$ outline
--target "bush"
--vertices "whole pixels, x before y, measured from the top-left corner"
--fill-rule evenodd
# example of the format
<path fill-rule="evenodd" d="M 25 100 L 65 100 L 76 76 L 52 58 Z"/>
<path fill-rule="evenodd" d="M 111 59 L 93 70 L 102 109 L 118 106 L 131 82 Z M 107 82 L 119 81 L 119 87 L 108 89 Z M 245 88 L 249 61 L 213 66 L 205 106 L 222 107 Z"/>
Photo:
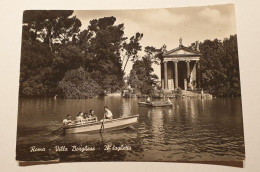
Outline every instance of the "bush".
<path fill-rule="evenodd" d="M 28 97 L 34 97 L 45 96 L 48 89 L 48 87 L 41 82 L 42 81 L 37 78 L 37 77 L 33 77 L 29 79 L 24 82 L 20 85 L 20 92 L 23 96 Z"/>
<path fill-rule="evenodd" d="M 58 87 L 65 98 L 75 99 L 76 98 L 89 98 L 94 97 L 102 93 L 102 89 L 101 88 L 90 76 L 81 66 L 80 68 L 66 72 L 64 78 L 59 82 Z"/>

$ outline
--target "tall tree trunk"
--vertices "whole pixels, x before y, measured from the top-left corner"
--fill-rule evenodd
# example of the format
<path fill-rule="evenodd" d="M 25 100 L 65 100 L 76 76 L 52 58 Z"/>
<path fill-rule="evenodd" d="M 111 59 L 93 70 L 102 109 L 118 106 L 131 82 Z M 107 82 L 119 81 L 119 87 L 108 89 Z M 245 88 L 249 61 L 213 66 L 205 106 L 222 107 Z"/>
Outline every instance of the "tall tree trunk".
<path fill-rule="evenodd" d="M 52 41 L 49 35 L 48 39 L 50 50 L 53 51 L 52 46 Z"/>
<path fill-rule="evenodd" d="M 49 45 L 51 51 L 53 51 L 52 46 L 51 32 L 51 30 L 52 30 L 50 26 L 47 28 L 47 36 L 46 34 L 47 39 L 48 40 L 46 40 L 48 45 Z"/>
<path fill-rule="evenodd" d="M 37 31 L 39 30 L 35 29 L 34 36 L 34 41 L 36 41 L 37 37 Z"/>

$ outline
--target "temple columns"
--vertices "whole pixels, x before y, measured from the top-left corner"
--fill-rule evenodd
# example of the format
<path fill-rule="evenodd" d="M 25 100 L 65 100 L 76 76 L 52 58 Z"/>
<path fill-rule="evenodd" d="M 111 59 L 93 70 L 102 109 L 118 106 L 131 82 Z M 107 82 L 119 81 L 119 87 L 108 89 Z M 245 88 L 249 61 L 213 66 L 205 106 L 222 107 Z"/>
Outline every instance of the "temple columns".
<path fill-rule="evenodd" d="M 187 86 L 190 87 L 190 61 L 186 61 L 187 71 Z"/>
<path fill-rule="evenodd" d="M 162 71 L 161 76 L 162 78 L 161 83 L 162 89 L 167 90 L 175 90 L 179 87 L 185 90 L 189 89 L 187 88 L 194 89 L 196 86 L 196 84 L 200 84 L 201 83 L 196 83 L 196 78 L 197 72 L 196 70 L 198 65 L 197 62 L 199 61 L 196 61 L 194 65 L 193 60 L 175 60 L 175 59 L 171 61 L 164 61 L 162 65 L 163 70 Z M 173 65 L 172 67 L 172 63 L 174 63 Z M 170 62 L 170 64 L 167 63 Z M 179 61 L 179 65 L 178 63 Z M 180 78 L 180 82 L 179 80 Z"/>
<path fill-rule="evenodd" d="M 187 71 L 187 81 L 189 79 L 190 75 L 190 61 L 186 61 Z"/>
<path fill-rule="evenodd" d="M 196 88 L 197 82 L 196 84 L 197 80 L 197 76 L 196 78 L 197 74 L 197 62 L 199 61 L 196 61 L 193 68 L 193 78 L 192 78 L 195 82 L 193 86 L 192 84 L 192 89 Z"/>
<path fill-rule="evenodd" d="M 196 78 L 197 82 L 197 87 L 200 88 L 201 88 L 201 79 L 200 66 L 200 62 L 198 61 L 196 61 L 196 76 L 197 74 Z"/>
<path fill-rule="evenodd" d="M 167 71 L 167 63 L 165 60 L 164 65 L 164 89 L 168 89 L 168 84 Z"/>
<path fill-rule="evenodd" d="M 174 74 L 175 72 L 175 88 L 178 88 L 178 64 L 177 66 L 178 61 L 174 61 L 174 66 L 175 70 Z"/>

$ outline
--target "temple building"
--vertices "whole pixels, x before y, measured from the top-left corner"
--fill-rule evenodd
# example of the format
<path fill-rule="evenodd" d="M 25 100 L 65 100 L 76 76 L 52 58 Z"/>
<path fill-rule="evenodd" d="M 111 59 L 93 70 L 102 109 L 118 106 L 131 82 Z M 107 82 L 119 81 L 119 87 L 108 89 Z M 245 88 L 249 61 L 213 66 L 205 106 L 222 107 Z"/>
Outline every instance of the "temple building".
<path fill-rule="evenodd" d="M 161 63 L 161 83 L 162 89 L 167 90 L 175 90 L 179 87 L 184 90 L 190 89 L 192 90 L 198 86 L 197 79 L 197 69 L 199 66 L 199 62 L 201 55 L 199 51 L 198 42 L 189 48 L 182 45 L 182 40 L 180 37 L 179 44 L 180 42 L 179 47 L 176 48 L 169 51 L 165 51 L 165 46 L 163 52 L 163 57 Z"/>

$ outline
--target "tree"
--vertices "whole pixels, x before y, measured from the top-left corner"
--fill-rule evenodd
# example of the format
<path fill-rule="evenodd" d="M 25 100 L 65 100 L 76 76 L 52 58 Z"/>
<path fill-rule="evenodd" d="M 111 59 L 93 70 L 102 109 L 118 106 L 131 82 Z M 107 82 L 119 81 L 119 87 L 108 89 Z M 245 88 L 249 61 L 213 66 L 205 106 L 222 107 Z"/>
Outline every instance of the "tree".
<path fill-rule="evenodd" d="M 235 96 L 240 95 L 240 89 L 239 70 L 238 61 L 237 44 L 236 36 L 231 36 L 227 40 L 227 38 L 223 41 L 216 39 L 214 41 L 206 40 L 200 44 L 200 48 L 202 55 L 200 62 L 201 66 L 199 73 L 201 73 L 201 81 L 202 79 L 201 88 L 208 90 L 212 94 L 218 96 L 231 96 L 231 95 Z"/>
<path fill-rule="evenodd" d="M 41 10 L 29 10 L 24 12 L 23 25 L 21 64 L 20 90 L 22 96 L 51 96 L 55 93 L 58 82 L 61 80 L 67 70 L 80 67 L 81 61 L 80 50 L 75 47 L 64 43 L 69 42 L 69 38 L 76 34 L 79 30 L 81 23 L 75 16 L 71 17 L 73 11 L 59 11 L 51 10 L 53 11 Z M 54 45 L 61 50 L 59 54 L 53 52 Z M 62 48 L 57 44 L 63 44 Z M 52 44 L 56 42 L 56 44 Z"/>
<path fill-rule="evenodd" d="M 152 62 L 152 63 L 159 64 L 160 60 L 162 59 L 163 51 L 164 46 L 162 46 L 162 47 L 158 49 L 152 46 L 146 46 L 144 51 L 146 52 L 146 57 L 150 59 Z"/>
<path fill-rule="evenodd" d="M 238 54 L 237 39 L 237 35 L 232 35 L 228 38 L 224 39 L 223 44 L 225 55 L 224 54 L 223 64 L 225 64 L 226 71 L 228 74 L 228 79 L 230 86 L 230 87 L 228 95 L 239 95 L 241 94 L 240 85 L 239 65 Z"/>
<path fill-rule="evenodd" d="M 128 43 L 124 43 L 124 48 L 126 52 L 127 53 L 125 53 L 127 57 L 125 65 L 123 71 L 125 71 L 126 66 L 130 57 L 131 57 L 131 61 L 135 61 L 138 56 L 137 55 L 138 51 L 140 51 L 142 47 L 139 42 L 142 39 L 143 35 L 138 32 L 134 37 L 133 35 L 130 39 L 130 42 Z"/>
<path fill-rule="evenodd" d="M 158 79 L 158 76 L 154 74 L 152 74 L 153 70 L 152 66 L 152 62 L 150 58 L 146 56 L 145 56 L 140 60 L 136 60 L 134 64 L 133 65 L 133 69 L 136 73 L 138 79 L 136 85 L 137 85 L 137 89 L 143 94 L 152 94 L 154 89 L 155 84 L 155 80 Z M 134 78 L 134 72 L 133 72 L 131 73 L 130 74 L 130 78 Z"/>
<path fill-rule="evenodd" d="M 152 64 L 154 63 L 158 64 L 158 61 L 161 60 L 163 51 L 162 53 L 163 48 L 158 49 L 152 46 L 147 46 L 144 51 L 147 53 L 139 60 L 135 60 L 131 72 L 130 70 L 129 83 L 133 89 L 140 91 L 143 94 L 153 94 L 154 88 L 154 87 L 156 85 L 156 81 L 159 77 L 155 74 L 153 74 L 154 69 L 153 71 Z"/>
<path fill-rule="evenodd" d="M 113 92 L 118 90 L 122 87 L 123 83 L 123 77 L 124 73 L 122 69 L 122 63 L 120 53 L 123 46 L 123 42 L 127 39 L 124 35 L 124 24 L 115 25 L 116 17 L 105 17 L 103 18 L 91 20 L 87 30 L 82 31 L 79 35 L 79 46 L 84 53 L 85 61 L 86 59 L 85 67 L 89 73 L 93 76 L 93 78 L 97 83 L 101 85 L 104 90 Z"/>
<path fill-rule="evenodd" d="M 60 91 L 67 97 L 80 97 L 82 94 L 71 85 L 74 82 L 65 82 L 64 78 L 68 71 L 73 71 L 82 67 L 87 74 L 90 85 L 95 82 L 103 91 L 112 92 L 120 90 L 124 84 L 123 80 L 124 72 L 122 69 L 122 58 L 121 60 L 122 51 L 126 46 L 127 37 L 124 37 L 124 24 L 115 25 L 116 17 L 107 17 L 91 20 L 87 29 L 79 33 L 79 29 L 81 22 L 74 16 L 72 16 L 73 11 L 58 11 L 36 10 L 24 11 L 23 30 L 23 41 L 22 45 L 21 66 L 20 89 L 21 96 L 52 96 L 56 94 Z M 132 56 L 135 56 L 141 47 L 138 41 L 142 38 L 142 34 L 137 33 L 136 36 L 131 38 L 127 47 Z M 74 90 L 73 94 L 66 94 L 70 91 Z M 82 97 L 88 97 L 88 95 Z"/>
<path fill-rule="evenodd" d="M 23 24 L 28 27 L 26 28 L 29 33 L 29 34 L 28 38 L 33 41 L 40 40 L 49 45 L 51 51 L 53 51 L 53 43 L 56 42 L 63 44 L 69 41 L 69 38 L 76 34 L 80 31 L 79 29 L 81 25 L 81 24 L 80 20 L 75 17 L 77 16 L 71 16 L 73 12 L 72 10 L 26 10 L 25 12 L 24 10 L 23 20 Z"/>
<path fill-rule="evenodd" d="M 49 95 L 50 92 L 54 90 L 55 85 L 50 81 L 50 77 L 52 73 L 52 61 L 54 57 L 53 53 L 49 50 L 48 46 L 39 42 L 35 42 L 34 44 L 27 40 L 23 40 L 22 43 L 21 57 L 20 74 L 20 94 L 27 97 L 44 96 Z"/>

